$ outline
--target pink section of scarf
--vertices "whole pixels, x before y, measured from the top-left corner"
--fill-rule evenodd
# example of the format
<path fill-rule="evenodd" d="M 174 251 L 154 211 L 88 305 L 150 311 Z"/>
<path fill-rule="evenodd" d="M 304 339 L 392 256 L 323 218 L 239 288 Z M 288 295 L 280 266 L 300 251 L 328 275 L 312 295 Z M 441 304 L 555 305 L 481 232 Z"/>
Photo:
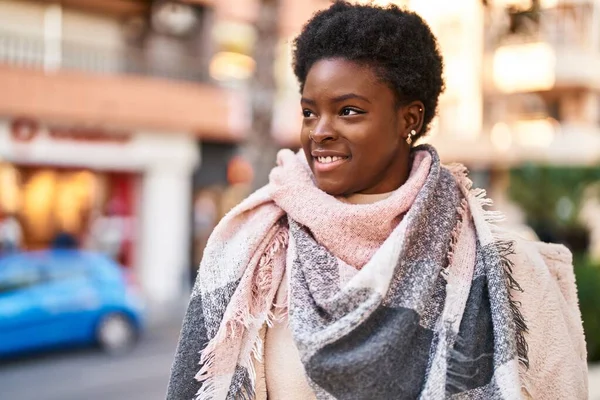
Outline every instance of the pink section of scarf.
<path fill-rule="evenodd" d="M 425 151 L 420 151 L 415 154 L 408 181 L 388 197 L 371 204 L 348 204 L 333 197 L 317 188 L 313 182 L 311 173 L 303 153 L 294 154 L 290 151 L 281 151 L 278 157 L 278 166 L 270 173 L 270 195 L 277 205 L 285 211 L 289 217 L 309 228 L 316 240 L 343 261 L 357 268 L 364 266 L 394 229 L 411 206 L 429 174 L 431 163 L 431 155 Z"/>

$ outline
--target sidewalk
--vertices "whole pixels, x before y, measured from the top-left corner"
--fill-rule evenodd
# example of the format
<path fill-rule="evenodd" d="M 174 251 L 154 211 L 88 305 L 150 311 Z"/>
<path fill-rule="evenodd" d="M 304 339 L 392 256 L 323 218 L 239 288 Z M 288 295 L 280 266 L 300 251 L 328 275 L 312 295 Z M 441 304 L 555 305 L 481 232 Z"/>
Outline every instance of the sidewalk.
<path fill-rule="evenodd" d="M 589 400 L 600 400 L 600 362 L 595 364 L 589 364 Z"/>

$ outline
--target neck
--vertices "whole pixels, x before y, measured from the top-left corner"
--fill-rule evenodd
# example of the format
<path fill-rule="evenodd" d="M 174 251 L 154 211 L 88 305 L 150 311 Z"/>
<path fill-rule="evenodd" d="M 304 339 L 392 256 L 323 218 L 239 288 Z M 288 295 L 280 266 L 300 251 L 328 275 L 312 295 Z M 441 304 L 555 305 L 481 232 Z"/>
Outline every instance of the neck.
<path fill-rule="evenodd" d="M 378 183 L 370 188 L 346 195 L 348 197 L 357 194 L 373 195 L 393 192 L 406 183 L 410 174 L 412 163 L 412 159 L 410 149 L 406 152 L 398 155 L 392 158 L 389 165 L 385 169 Z"/>
<path fill-rule="evenodd" d="M 357 193 L 343 197 L 339 198 L 340 201 L 351 204 L 371 204 L 385 199 L 392 195 L 393 191 L 391 192 L 376 194 L 365 194 Z"/>

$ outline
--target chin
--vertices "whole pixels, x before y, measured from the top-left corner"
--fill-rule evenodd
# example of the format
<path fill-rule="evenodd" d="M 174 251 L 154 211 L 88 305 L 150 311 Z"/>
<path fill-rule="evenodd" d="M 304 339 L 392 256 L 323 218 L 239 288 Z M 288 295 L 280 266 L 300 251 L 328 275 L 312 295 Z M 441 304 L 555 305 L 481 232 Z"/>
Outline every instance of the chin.
<path fill-rule="evenodd" d="M 340 183 L 324 181 L 320 180 L 316 180 L 316 184 L 319 189 L 334 197 L 339 196 L 345 195 L 347 192 L 347 188 L 340 184 Z"/>

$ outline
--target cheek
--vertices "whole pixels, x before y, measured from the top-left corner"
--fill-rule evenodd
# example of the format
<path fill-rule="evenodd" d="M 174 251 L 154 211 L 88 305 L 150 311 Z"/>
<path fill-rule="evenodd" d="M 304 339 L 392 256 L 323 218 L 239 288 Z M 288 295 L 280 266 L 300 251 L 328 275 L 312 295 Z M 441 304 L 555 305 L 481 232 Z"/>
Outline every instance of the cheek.
<path fill-rule="evenodd" d="M 306 150 L 306 146 L 310 146 L 310 139 L 308 134 L 308 130 L 304 128 L 302 128 L 300 134 L 300 143 L 302 147 Z"/>
<path fill-rule="evenodd" d="M 305 152 L 309 152 L 311 147 L 310 139 L 308 135 L 303 132 L 302 132 L 300 136 L 300 144 L 303 149 Z"/>
<path fill-rule="evenodd" d="M 369 159 L 373 161 L 388 157 L 391 154 L 395 153 L 398 147 L 398 143 L 397 136 L 394 132 L 378 130 L 369 130 L 353 136 L 352 145 L 356 153 L 360 155 L 360 158 L 365 160 Z"/>
<path fill-rule="evenodd" d="M 300 131 L 300 141 L 302 145 L 302 146 L 309 145 L 310 145 L 310 130 L 313 128 L 310 128 L 303 123 L 301 128 Z"/>
<path fill-rule="evenodd" d="M 353 143 L 354 150 L 353 155 L 355 163 L 356 173 L 362 176 L 376 174 L 380 173 L 382 168 L 388 165 L 393 157 L 397 157 L 399 145 L 399 141 L 395 136 L 387 135 L 374 135 L 364 140 Z"/>

